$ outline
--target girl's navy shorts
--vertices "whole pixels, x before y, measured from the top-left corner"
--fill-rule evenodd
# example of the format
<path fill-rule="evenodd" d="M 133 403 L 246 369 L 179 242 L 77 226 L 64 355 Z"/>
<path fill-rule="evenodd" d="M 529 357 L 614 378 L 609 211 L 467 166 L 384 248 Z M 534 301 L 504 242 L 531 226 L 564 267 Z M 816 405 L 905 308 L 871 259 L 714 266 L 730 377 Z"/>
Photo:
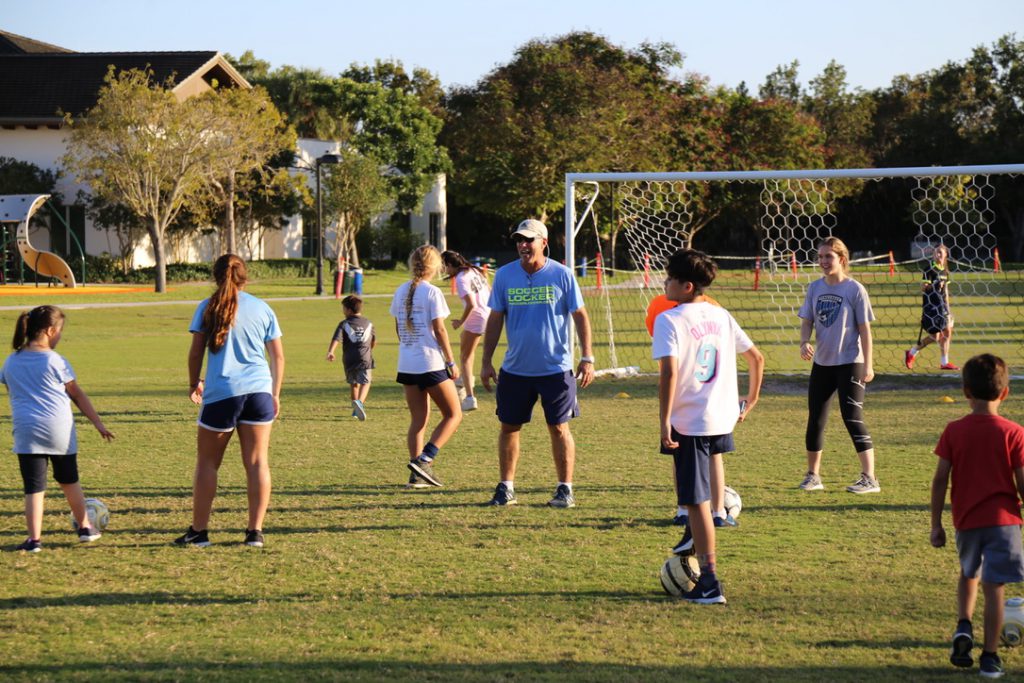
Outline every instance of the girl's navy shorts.
<path fill-rule="evenodd" d="M 401 372 L 397 373 L 396 381 L 402 385 L 411 386 L 416 386 L 422 391 L 439 384 L 449 379 L 447 372 L 443 370 L 423 373 L 407 373 Z"/>
<path fill-rule="evenodd" d="M 224 432 L 231 432 L 240 424 L 249 424 L 260 425 L 273 423 L 275 417 L 273 397 L 270 393 L 261 392 L 232 397 L 211 403 L 203 405 L 198 420 L 200 426 L 211 431 Z"/>

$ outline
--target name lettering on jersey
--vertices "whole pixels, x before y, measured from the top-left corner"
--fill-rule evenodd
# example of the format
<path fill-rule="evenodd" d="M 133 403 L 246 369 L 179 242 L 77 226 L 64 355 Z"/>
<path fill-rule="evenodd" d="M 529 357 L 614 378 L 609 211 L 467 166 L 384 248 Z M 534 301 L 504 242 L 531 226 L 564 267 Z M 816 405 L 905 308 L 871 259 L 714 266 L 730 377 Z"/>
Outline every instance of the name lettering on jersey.
<path fill-rule="evenodd" d="M 721 327 L 719 323 L 712 321 L 704 320 L 706 321 L 701 321 L 688 329 L 692 337 L 698 340 L 709 335 L 720 335 L 721 331 Z"/>
<path fill-rule="evenodd" d="M 553 285 L 544 286 L 513 288 L 507 289 L 507 303 L 509 306 L 553 304 L 556 300 L 556 291 Z"/>

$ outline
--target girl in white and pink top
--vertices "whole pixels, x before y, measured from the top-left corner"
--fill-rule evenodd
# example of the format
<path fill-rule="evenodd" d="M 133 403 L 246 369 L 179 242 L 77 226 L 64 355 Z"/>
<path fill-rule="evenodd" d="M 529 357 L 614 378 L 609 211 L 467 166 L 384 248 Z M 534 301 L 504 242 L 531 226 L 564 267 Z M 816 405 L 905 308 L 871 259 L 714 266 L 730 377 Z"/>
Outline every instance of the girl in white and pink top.
<path fill-rule="evenodd" d="M 448 276 L 455 279 L 456 293 L 464 303 L 464 309 L 461 317 L 452 321 L 453 329 L 463 328 L 460 339 L 460 358 L 461 380 L 456 384 L 460 394 L 464 394 L 462 401 L 462 410 L 467 411 L 475 410 L 478 406 L 473 387 L 474 381 L 473 367 L 475 350 L 484 332 L 487 319 L 490 313 L 488 302 L 491 292 L 486 276 L 481 269 L 471 264 L 459 253 L 452 251 L 446 251 L 441 255 Z"/>

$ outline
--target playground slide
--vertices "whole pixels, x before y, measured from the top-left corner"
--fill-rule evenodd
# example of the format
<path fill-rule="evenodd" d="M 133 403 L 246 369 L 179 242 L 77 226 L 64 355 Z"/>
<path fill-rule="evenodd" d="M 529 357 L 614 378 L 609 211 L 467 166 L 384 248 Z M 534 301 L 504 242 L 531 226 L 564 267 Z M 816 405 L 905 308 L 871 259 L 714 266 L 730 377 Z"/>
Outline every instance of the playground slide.
<path fill-rule="evenodd" d="M 67 287 L 75 288 L 76 284 L 74 275 L 69 265 L 61 258 L 53 253 L 36 249 L 30 244 L 28 227 L 32 216 L 48 199 L 50 195 L 0 195 L 0 223 L 17 223 L 16 239 L 20 253 L 25 263 L 40 275 L 59 279 Z"/>

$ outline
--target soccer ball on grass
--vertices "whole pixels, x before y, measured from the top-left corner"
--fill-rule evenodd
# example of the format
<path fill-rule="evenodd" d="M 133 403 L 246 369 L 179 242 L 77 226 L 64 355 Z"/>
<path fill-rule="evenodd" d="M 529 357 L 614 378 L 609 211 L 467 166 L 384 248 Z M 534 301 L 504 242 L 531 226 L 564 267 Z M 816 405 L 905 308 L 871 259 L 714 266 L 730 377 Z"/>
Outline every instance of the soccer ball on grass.
<path fill-rule="evenodd" d="M 1018 647 L 1024 640 L 1024 598 L 1018 597 L 1014 597 L 1006 600 L 1004 610 L 1004 621 L 1001 633 L 1001 641 L 1004 646 L 1009 647 Z"/>
<path fill-rule="evenodd" d="M 735 519 L 740 515 L 742 508 L 742 501 L 740 495 L 732 488 L 728 486 L 724 486 L 724 506 L 727 514 L 731 516 Z"/>
<path fill-rule="evenodd" d="M 695 556 L 691 555 L 686 557 L 674 555 L 663 563 L 660 572 L 661 585 L 666 593 L 673 597 L 681 597 L 686 592 L 692 590 L 700 576 L 699 566 Z"/>
<path fill-rule="evenodd" d="M 108 526 L 110 514 L 106 505 L 100 500 L 96 498 L 88 498 L 85 500 L 87 516 L 89 521 L 90 528 L 100 531 L 105 530 Z M 78 531 L 78 524 L 74 517 L 74 513 L 71 513 L 71 522 L 73 530 Z"/>

